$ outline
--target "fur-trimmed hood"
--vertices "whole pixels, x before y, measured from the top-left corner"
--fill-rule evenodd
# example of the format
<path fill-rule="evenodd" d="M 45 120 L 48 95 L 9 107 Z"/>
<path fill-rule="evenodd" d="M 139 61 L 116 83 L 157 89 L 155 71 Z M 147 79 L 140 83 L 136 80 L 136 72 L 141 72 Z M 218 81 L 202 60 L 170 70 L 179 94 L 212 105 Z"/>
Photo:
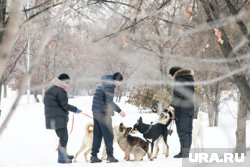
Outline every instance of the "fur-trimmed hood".
<path fill-rule="evenodd" d="M 176 72 L 175 73 L 173 77 L 176 79 L 178 77 L 182 76 L 186 76 L 190 75 L 193 76 L 194 75 L 194 71 L 189 69 L 181 69 Z"/>
<path fill-rule="evenodd" d="M 51 81 L 52 85 L 54 85 L 63 89 L 67 92 L 68 86 L 65 82 L 62 81 L 57 78 L 55 78 Z"/>

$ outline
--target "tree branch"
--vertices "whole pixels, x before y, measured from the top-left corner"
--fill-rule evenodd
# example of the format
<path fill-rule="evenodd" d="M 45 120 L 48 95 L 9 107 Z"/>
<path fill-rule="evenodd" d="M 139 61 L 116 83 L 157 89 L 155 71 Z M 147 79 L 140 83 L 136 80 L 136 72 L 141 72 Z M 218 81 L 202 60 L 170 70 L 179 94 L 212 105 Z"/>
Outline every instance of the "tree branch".
<path fill-rule="evenodd" d="M 236 22 L 241 31 L 243 35 L 247 38 L 248 42 L 247 41 L 249 48 L 250 46 L 250 33 L 249 35 L 247 27 L 242 20 L 238 19 L 236 19 Z M 233 15 L 238 15 L 239 11 L 237 11 L 233 4 L 232 4 L 230 0 L 225 0 L 226 3 L 230 11 Z"/>

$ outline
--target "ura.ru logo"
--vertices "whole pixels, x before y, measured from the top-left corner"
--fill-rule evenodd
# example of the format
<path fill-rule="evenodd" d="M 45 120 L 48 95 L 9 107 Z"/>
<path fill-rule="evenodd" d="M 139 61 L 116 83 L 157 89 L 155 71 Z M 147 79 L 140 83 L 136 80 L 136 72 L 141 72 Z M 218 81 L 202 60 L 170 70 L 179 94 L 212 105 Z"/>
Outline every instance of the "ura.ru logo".
<path fill-rule="evenodd" d="M 204 153 L 189 153 L 189 162 L 194 163 L 227 163 L 240 163 L 244 162 L 245 158 L 245 154 L 244 153 L 238 154 L 240 153 L 224 153 L 221 155 L 220 155 L 217 153 L 210 153 L 212 154 Z"/>

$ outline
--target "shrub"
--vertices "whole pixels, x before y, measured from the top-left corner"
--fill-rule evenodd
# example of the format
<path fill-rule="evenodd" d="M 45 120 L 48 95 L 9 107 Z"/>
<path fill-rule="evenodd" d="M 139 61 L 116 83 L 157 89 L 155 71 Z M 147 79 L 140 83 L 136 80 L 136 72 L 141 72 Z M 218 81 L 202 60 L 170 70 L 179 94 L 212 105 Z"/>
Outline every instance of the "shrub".
<path fill-rule="evenodd" d="M 172 92 L 169 88 L 165 88 L 163 89 L 159 86 L 144 86 L 144 87 L 132 90 L 128 98 L 127 102 L 136 106 L 139 108 L 145 109 L 149 109 L 153 112 L 157 112 L 159 103 L 161 102 L 163 107 L 168 107 L 169 104 L 171 99 L 172 99 L 171 92 Z"/>

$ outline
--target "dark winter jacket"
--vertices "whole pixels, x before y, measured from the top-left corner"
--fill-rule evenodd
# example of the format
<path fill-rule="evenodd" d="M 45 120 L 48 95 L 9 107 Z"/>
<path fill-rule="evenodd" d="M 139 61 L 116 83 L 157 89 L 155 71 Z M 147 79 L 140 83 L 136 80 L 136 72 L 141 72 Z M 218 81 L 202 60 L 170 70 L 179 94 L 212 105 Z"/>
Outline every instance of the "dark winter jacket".
<path fill-rule="evenodd" d="M 113 100 L 115 87 L 112 75 L 105 75 L 101 77 L 102 82 L 98 84 L 94 95 L 93 98 L 92 108 L 93 114 L 94 115 L 97 113 L 106 113 L 112 115 L 114 114 L 114 110 L 115 111 L 119 113 L 121 110 L 118 105 L 115 104 Z"/>
<path fill-rule="evenodd" d="M 46 128 L 49 129 L 58 129 L 67 127 L 68 120 L 69 120 L 68 116 L 69 112 L 67 111 L 71 111 L 76 112 L 77 110 L 77 108 L 75 106 L 68 104 L 68 98 L 66 90 L 59 86 L 55 86 L 58 84 L 54 85 L 47 90 L 44 97 L 45 116 L 46 122 Z M 60 82 L 60 80 L 56 81 L 59 82 Z"/>
<path fill-rule="evenodd" d="M 170 104 L 170 105 L 174 107 L 175 109 L 176 115 L 177 113 L 178 112 L 189 112 L 190 115 L 193 115 L 194 109 L 193 97 L 194 93 L 194 85 L 192 84 L 194 81 L 193 76 L 193 72 L 192 70 L 182 69 L 180 70 L 179 70 L 174 74 L 174 78 L 177 85 L 174 86 L 173 95 L 173 99 Z M 191 83 L 191 86 L 190 84 L 186 85 L 178 85 L 178 83 Z"/>

